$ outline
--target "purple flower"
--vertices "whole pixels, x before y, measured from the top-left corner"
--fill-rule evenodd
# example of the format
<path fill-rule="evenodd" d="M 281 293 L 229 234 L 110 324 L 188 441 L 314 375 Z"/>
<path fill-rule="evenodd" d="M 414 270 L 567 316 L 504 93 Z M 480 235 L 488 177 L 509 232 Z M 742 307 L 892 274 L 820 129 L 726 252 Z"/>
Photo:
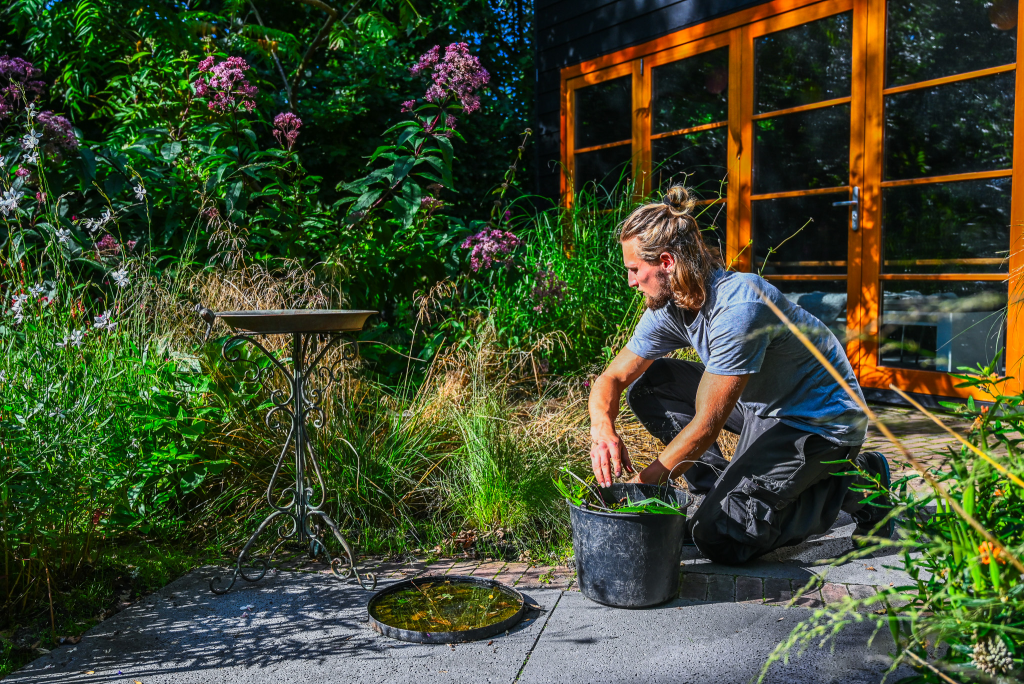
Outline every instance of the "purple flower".
<path fill-rule="evenodd" d="M 23 167 L 19 167 L 14 174 L 18 177 L 25 177 L 30 175 L 30 171 Z"/>
<path fill-rule="evenodd" d="M 97 242 L 95 246 L 98 253 L 103 254 L 117 253 L 120 249 L 120 245 L 116 239 L 109 233 L 104 235 L 102 239 Z"/>
<path fill-rule="evenodd" d="M 251 68 L 242 57 L 230 57 L 219 64 L 214 64 L 215 60 L 212 56 L 204 59 L 199 65 L 198 72 L 209 75 L 198 79 L 193 83 L 198 97 L 212 98 L 208 103 L 208 109 L 222 113 L 234 112 L 240 107 L 250 112 L 256 107 L 252 98 L 258 93 L 258 88 L 249 83 L 244 73 Z"/>
<path fill-rule="evenodd" d="M 401 112 L 405 113 L 408 112 L 412 112 L 415 106 L 415 100 L 409 100 L 402 103 Z"/>
<path fill-rule="evenodd" d="M 302 120 L 294 114 L 289 112 L 283 112 L 274 117 L 274 128 L 273 135 L 281 145 L 286 146 L 289 151 L 293 148 L 299 134 L 299 129 L 302 125 Z"/>
<path fill-rule="evenodd" d="M 47 85 L 42 81 L 36 79 L 43 73 L 31 63 L 20 58 L 3 55 L 0 59 L 0 121 L 17 110 L 23 102 L 41 94 Z"/>
<path fill-rule="evenodd" d="M 441 200 L 430 196 L 421 198 L 421 209 L 427 210 L 428 214 L 432 214 L 436 210 L 442 207 L 445 203 Z"/>
<path fill-rule="evenodd" d="M 456 97 L 462 105 L 465 112 L 470 113 L 479 109 L 480 103 L 479 97 L 473 93 L 489 81 L 489 74 L 481 65 L 479 59 L 470 53 L 467 42 L 450 44 L 445 50 L 444 58 L 440 54 L 440 47 L 436 46 L 421 56 L 418 62 L 410 69 L 413 75 L 430 73 L 432 83 L 426 92 L 425 99 L 436 104 L 441 102 L 450 95 Z"/>
<path fill-rule="evenodd" d="M 510 254 L 513 249 L 521 244 L 521 240 L 510 232 L 494 228 L 487 228 L 467 238 L 460 246 L 464 249 L 470 249 L 470 269 L 474 272 L 488 269 L 496 265 L 505 264 L 508 260 L 504 256 Z"/>
<path fill-rule="evenodd" d="M 535 285 L 530 292 L 534 301 L 538 302 L 537 306 L 533 307 L 534 312 L 543 313 L 549 311 L 564 300 L 568 283 L 560 279 L 551 269 L 551 265 L 549 263 L 546 268 L 540 266 L 534 276 Z"/>
<path fill-rule="evenodd" d="M 64 117 L 49 111 L 42 111 L 36 116 L 36 120 L 43 126 L 44 137 L 49 144 L 60 150 L 69 151 L 77 149 L 79 145 L 71 123 Z"/>

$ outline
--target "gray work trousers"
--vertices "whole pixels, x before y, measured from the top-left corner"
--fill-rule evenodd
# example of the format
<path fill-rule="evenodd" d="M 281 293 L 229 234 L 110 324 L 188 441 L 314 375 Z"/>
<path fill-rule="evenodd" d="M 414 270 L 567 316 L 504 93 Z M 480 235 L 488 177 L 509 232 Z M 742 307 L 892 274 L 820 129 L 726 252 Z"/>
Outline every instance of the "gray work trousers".
<path fill-rule="evenodd" d="M 783 546 L 800 543 L 810 535 L 827 532 L 843 509 L 852 514 L 856 520 L 873 514 L 860 501 L 864 496 L 849 490 L 857 478 L 833 473 L 854 470 L 849 463 L 827 463 L 848 460 L 864 468 L 859 457 L 860 447 L 838 446 L 818 435 L 783 424 L 778 419 L 758 417 L 739 402 L 726 421 L 725 429 L 741 435 L 731 462 L 724 459 L 715 443 L 683 475 L 691 493 L 706 496 L 688 522 L 695 544 L 709 560 L 734 566 Z M 666 445 L 692 420 L 696 412 L 695 397 L 704 369 L 702 364 L 674 359 L 658 359 L 628 389 L 627 400 L 631 409 L 648 431 Z"/>

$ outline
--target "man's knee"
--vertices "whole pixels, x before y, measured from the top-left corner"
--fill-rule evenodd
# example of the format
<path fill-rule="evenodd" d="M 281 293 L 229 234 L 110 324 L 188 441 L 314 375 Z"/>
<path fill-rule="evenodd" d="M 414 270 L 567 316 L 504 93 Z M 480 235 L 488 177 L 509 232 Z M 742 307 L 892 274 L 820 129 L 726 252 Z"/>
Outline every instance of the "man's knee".
<path fill-rule="evenodd" d="M 737 565 L 772 549 L 782 532 L 774 493 L 745 476 L 736 487 L 723 495 L 714 490 L 695 513 L 692 528 L 694 542 L 706 557 L 718 563 Z"/>
<path fill-rule="evenodd" d="M 626 397 L 627 403 L 633 412 L 637 413 L 636 408 L 637 404 L 643 397 L 648 396 L 653 393 L 655 389 L 666 376 L 666 363 L 668 359 L 660 358 L 653 361 L 650 367 L 627 388 Z"/>

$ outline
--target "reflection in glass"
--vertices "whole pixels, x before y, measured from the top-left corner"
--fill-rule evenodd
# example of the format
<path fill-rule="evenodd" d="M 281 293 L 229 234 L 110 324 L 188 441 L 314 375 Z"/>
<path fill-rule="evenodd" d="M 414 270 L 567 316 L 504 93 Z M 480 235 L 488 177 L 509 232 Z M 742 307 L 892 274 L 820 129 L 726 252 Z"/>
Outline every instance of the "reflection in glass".
<path fill-rule="evenodd" d="M 964 182 L 883 188 L 883 273 L 1008 272 L 1008 257 L 1010 246 L 1010 218 L 1011 178 L 999 178 Z M 973 260 L 966 263 L 932 263 L 965 259 Z"/>
<path fill-rule="evenodd" d="M 802 307 L 821 321 L 828 327 L 841 343 L 846 344 L 847 320 L 847 280 L 816 281 L 776 281 L 772 282 L 789 301 Z"/>
<path fill-rule="evenodd" d="M 756 121 L 753 161 L 753 190 L 754 194 L 792 190 L 844 186 L 849 183 L 849 105 L 841 105 Z"/>
<path fill-rule="evenodd" d="M 725 195 L 725 180 L 727 176 L 727 128 L 723 127 L 686 135 L 679 135 L 651 140 L 652 168 L 657 186 L 666 189 L 673 183 L 683 183 L 703 199 L 716 199 Z"/>
<path fill-rule="evenodd" d="M 699 205 L 694 211 L 695 217 L 706 245 L 718 256 L 724 264 L 727 251 L 726 227 L 727 223 L 727 206 L 725 202 L 715 204 Z"/>
<path fill-rule="evenodd" d="M 997 282 L 883 281 L 882 323 L 878 365 L 955 373 L 959 368 L 988 364 L 1004 349 L 1006 336 L 1007 284 Z M 1005 363 L 1001 359 L 999 373 L 1005 373 Z"/>
<path fill-rule="evenodd" d="M 726 47 L 653 68 L 651 73 L 652 83 L 652 129 L 654 133 L 668 132 L 726 120 L 728 116 L 727 102 L 728 88 L 728 48 Z"/>
<path fill-rule="evenodd" d="M 885 179 L 899 179 L 1008 168 L 1012 165 L 1012 149 L 1015 72 L 1005 73 L 887 96 L 885 100 Z"/>
<path fill-rule="evenodd" d="M 887 38 L 887 88 L 1012 63 L 1016 58 L 1017 0 L 889 0 L 888 5 Z"/>
<path fill-rule="evenodd" d="M 597 84 L 576 89 L 574 114 L 575 118 L 575 148 L 581 148 L 627 140 L 632 138 L 632 76 L 625 76 Z"/>
<path fill-rule="evenodd" d="M 832 207 L 832 202 L 847 199 L 844 193 L 829 194 L 755 201 L 751 202 L 753 247 L 753 271 L 762 270 L 765 277 L 775 274 L 846 274 L 847 266 L 849 211 L 847 207 Z M 769 248 L 777 250 L 769 255 Z"/>
<path fill-rule="evenodd" d="M 755 43 L 755 113 L 762 113 L 846 96 L 850 96 L 852 48 L 852 13 L 848 12 L 756 38 Z"/>
<path fill-rule="evenodd" d="M 585 190 L 594 191 L 594 184 L 606 194 L 621 191 L 631 171 L 632 148 L 631 143 L 589 152 L 575 154 L 575 186 L 577 191 Z"/>

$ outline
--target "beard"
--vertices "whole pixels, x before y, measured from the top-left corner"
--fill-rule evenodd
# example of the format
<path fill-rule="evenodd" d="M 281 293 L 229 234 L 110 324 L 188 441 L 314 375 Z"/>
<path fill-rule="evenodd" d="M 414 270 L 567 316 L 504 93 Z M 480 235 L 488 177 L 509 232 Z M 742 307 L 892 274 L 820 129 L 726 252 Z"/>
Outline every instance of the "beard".
<path fill-rule="evenodd" d="M 668 275 L 661 272 L 659 272 L 657 277 L 659 288 L 655 294 L 645 294 L 645 304 L 648 309 L 654 310 L 658 310 L 664 307 L 673 299 L 672 295 L 672 291 Z"/>

